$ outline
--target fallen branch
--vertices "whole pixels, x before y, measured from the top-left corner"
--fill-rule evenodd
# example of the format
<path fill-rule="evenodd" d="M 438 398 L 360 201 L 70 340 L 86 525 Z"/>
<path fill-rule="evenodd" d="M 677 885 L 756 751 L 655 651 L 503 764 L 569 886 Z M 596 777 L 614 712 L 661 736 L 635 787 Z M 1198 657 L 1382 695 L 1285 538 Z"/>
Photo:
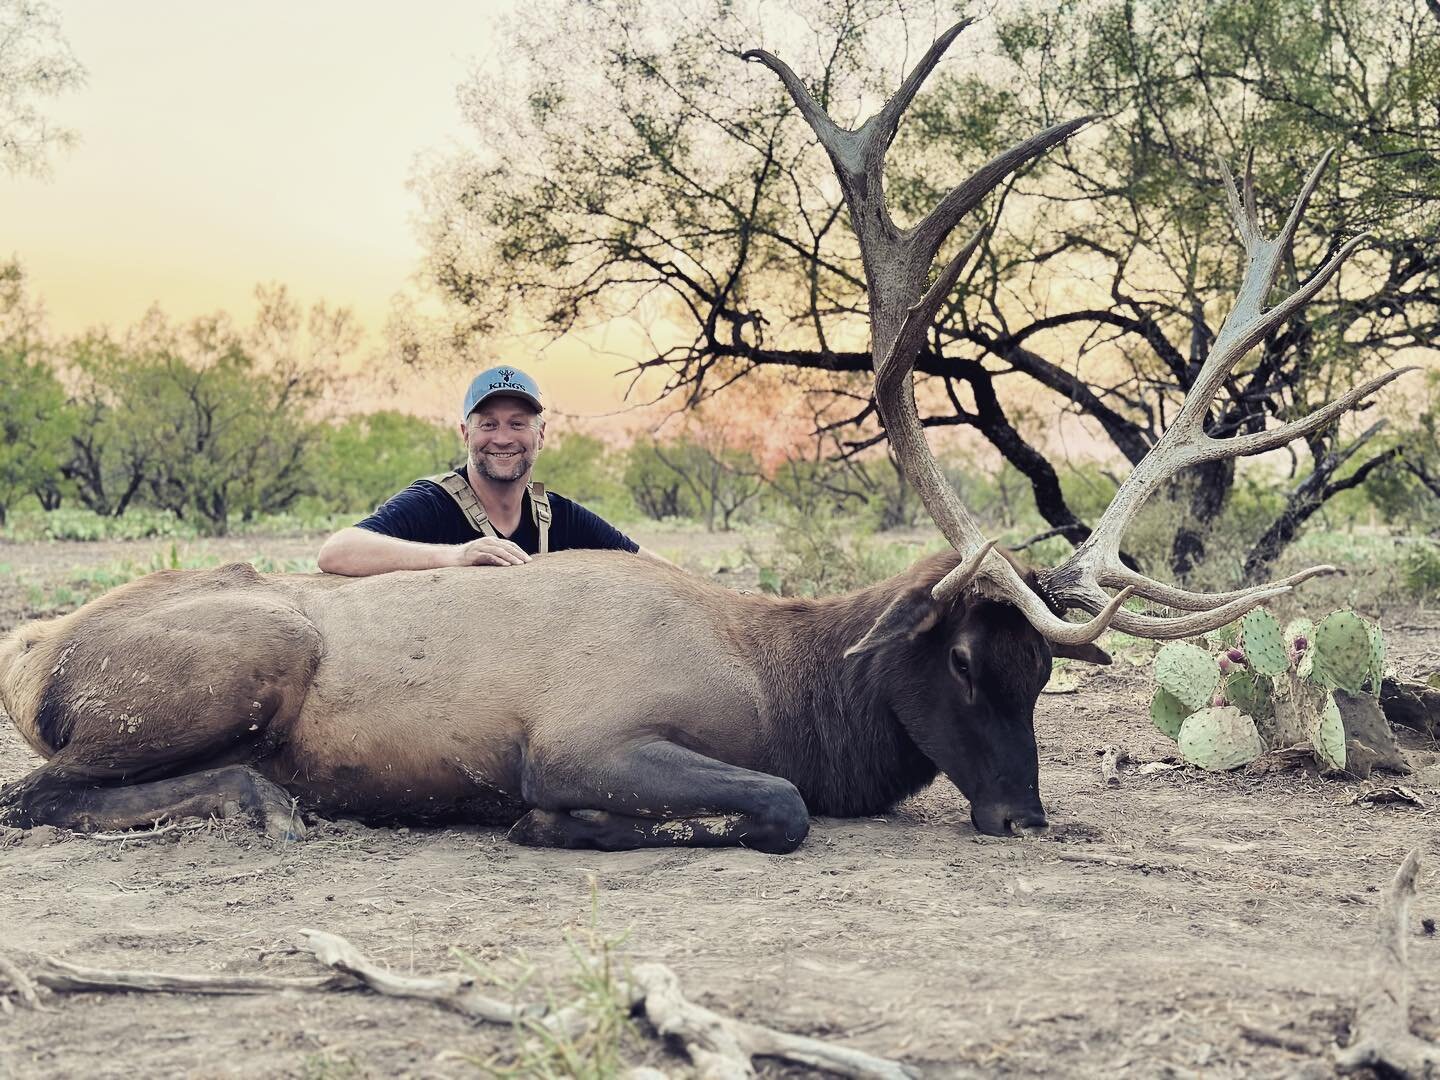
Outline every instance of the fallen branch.
<path fill-rule="evenodd" d="M 43 1011 L 35 983 L 11 961 L 4 956 L 0 956 L 0 975 L 9 983 L 21 1005 L 32 1010 Z M 1 994 L 0 998 L 8 1003 L 9 997 Z"/>
<path fill-rule="evenodd" d="M 118 991 L 217 994 L 253 994 L 286 991 L 325 991 L 354 989 L 357 985 L 356 979 L 341 975 L 290 978 L 260 975 L 164 973 L 140 970 L 117 970 L 76 965 L 51 957 L 45 957 L 36 978 L 39 983 L 56 992 Z"/>
<path fill-rule="evenodd" d="M 84 839 L 101 842 L 116 842 L 149 840 L 178 830 L 186 832 L 209 828 L 209 822 L 188 823 L 172 822 L 166 825 L 146 830 L 131 830 L 112 832 L 78 833 Z"/>
<path fill-rule="evenodd" d="M 681 992 L 676 974 L 664 965 L 644 964 L 634 970 L 631 981 L 641 989 L 644 1014 L 660 1035 L 679 1038 L 694 1063 L 701 1080 L 754 1077 L 751 1059 L 756 1056 L 776 1057 L 849 1077 L 879 1080 L 905 1080 L 915 1075 L 897 1062 L 803 1036 L 796 1035 L 723 1016 L 687 1000 Z"/>
<path fill-rule="evenodd" d="M 571 1007 L 548 1011 L 543 1006 L 513 1005 L 480 995 L 472 978 L 464 975 L 401 976 L 372 962 L 343 937 L 318 930 L 300 930 L 305 949 L 336 974 L 311 978 L 288 978 L 258 975 L 182 974 L 85 967 L 46 957 L 36 979 L 54 992 L 121 991 L 239 994 L 290 991 L 310 992 L 366 988 L 381 995 L 427 1001 L 478 1021 L 509 1024 L 533 1021 L 555 1031 L 570 1031 L 584 1019 Z M 914 1075 L 900 1063 L 815 1039 L 732 1019 L 686 1000 L 675 973 L 661 964 L 643 964 L 620 987 L 632 1010 L 640 1009 L 661 1036 L 676 1036 L 690 1054 L 700 1080 L 738 1080 L 755 1076 L 751 1058 L 758 1056 L 776 1057 L 860 1080 L 907 1080 Z M 7 976 L 27 1005 L 39 1007 L 33 983 L 10 962 L 0 956 L 0 975 Z"/>
<path fill-rule="evenodd" d="M 1410 850 L 1386 893 L 1376 924 L 1377 935 L 1362 996 L 1357 1007 L 1352 1040 L 1348 1047 L 1335 1047 L 1335 1063 L 1342 1069 L 1376 1068 L 1380 1073 L 1405 1078 L 1423 1078 L 1440 1074 L 1440 1047 L 1416 1036 L 1410 1031 L 1407 950 L 1409 904 L 1414 895 L 1420 860 L 1419 847 Z"/>
<path fill-rule="evenodd" d="M 356 978 L 374 992 L 387 996 L 425 1000 L 479 1021 L 513 1024 L 524 1019 L 543 1016 L 544 1009 L 532 1006 L 516 1006 L 486 997 L 476 992 L 473 977 L 459 974 L 423 977 L 398 975 L 373 963 L 342 937 L 318 930 L 301 929 L 302 941 L 319 962 Z"/>

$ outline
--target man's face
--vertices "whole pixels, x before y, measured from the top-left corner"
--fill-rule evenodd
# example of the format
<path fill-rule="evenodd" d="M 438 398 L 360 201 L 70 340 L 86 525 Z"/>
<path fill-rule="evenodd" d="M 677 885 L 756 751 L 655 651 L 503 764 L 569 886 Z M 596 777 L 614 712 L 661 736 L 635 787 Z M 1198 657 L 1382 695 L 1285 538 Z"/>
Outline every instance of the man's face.
<path fill-rule="evenodd" d="M 544 442 L 544 422 L 530 403 L 518 398 L 496 395 L 481 403 L 459 427 L 467 447 L 469 464 L 482 476 L 492 481 L 507 482 L 522 481 L 527 477 Z"/>

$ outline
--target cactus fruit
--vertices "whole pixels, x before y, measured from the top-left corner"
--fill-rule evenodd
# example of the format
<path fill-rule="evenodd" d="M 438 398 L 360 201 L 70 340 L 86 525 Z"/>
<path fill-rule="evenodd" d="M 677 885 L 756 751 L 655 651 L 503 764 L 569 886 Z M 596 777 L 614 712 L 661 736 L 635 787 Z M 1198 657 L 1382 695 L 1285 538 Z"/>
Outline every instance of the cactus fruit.
<path fill-rule="evenodd" d="M 1246 659 L 1243 650 L 1237 647 L 1231 647 L 1225 654 L 1232 663 L 1237 664 L 1244 664 Z"/>
<path fill-rule="evenodd" d="M 1245 615 L 1242 621 L 1242 635 L 1245 652 L 1251 667 L 1255 672 L 1274 678 L 1289 670 L 1290 665 L 1285 642 L 1278 623 L 1267 610 L 1256 608 Z"/>
<path fill-rule="evenodd" d="M 1164 734 L 1172 740 L 1176 739 L 1184 719 L 1190 711 L 1181 701 L 1162 688 L 1157 688 L 1150 707 L 1150 715 L 1156 727 Z"/>
<path fill-rule="evenodd" d="M 1218 667 L 1221 673 L 1228 675 L 1234 665 L 1227 654 L 1222 653 L 1218 660 Z"/>
<path fill-rule="evenodd" d="M 1155 658 L 1155 676 L 1159 686 L 1181 702 L 1190 711 L 1206 708 L 1210 703 L 1220 680 L 1220 673 L 1215 662 L 1206 651 L 1190 644 L 1181 642 L 1170 642 L 1160 649 Z"/>
<path fill-rule="evenodd" d="M 1188 716 L 1181 727 L 1177 741 L 1181 755 L 1188 762 L 1210 771 L 1226 771 L 1244 765 L 1264 752 L 1265 748 L 1253 720 L 1233 706 L 1203 709 Z"/>
<path fill-rule="evenodd" d="M 1322 708 L 1317 712 L 1311 732 L 1311 743 L 1317 758 L 1329 769 L 1338 771 L 1345 769 L 1346 759 L 1345 730 L 1341 714 L 1333 694 L 1327 694 Z"/>
<path fill-rule="evenodd" d="M 1302 650 L 1314 638 L 1315 626 L 1311 619 L 1300 617 L 1288 622 L 1283 631 L 1284 640 L 1293 646 L 1298 639 L 1303 639 Z"/>
<path fill-rule="evenodd" d="M 1313 645 L 1315 656 L 1315 676 L 1328 685 L 1337 686 L 1353 693 L 1359 692 L 1371 663 L 1371 642 L 1366 621 L 1350 611 L 1337 611 L 1326 617 L 1316 628 Z"/>

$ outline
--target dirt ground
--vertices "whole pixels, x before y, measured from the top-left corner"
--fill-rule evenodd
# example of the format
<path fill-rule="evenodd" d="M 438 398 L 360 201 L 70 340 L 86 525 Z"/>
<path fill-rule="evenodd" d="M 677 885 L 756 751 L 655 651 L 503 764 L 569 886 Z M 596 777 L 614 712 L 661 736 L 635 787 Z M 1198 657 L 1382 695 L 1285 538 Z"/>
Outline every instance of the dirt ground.
<path fill-rule="evenodd" d="M 1382 890 L 1412 845 L 1425 852 L 1410 937 L 1415 1030 L 1440 1038 L 1440 938 L 1421 921 L 1440 918 L 1439 748 L 1406 741 L 1422 771 L 1407 780 L 1428 808 L 1351 803 L 1361 785 L 1319 780 L 1300 772 L 1213 776 L 1186 769 L 1143 776 L 1128 770 L 1119 788 L 1102 786 L 1096 748 L 1119 741 L 1141 762 L 1174 752 L 1148 722 L 1146 669 L 1123 663 L 1082 675 L 1078 692 L 1044 696 L 1037 714 L 1042 788 L 1054 827 L 1045 839 L 997 840 L 974 833 L 963 798 L 944 779 L 885 819 L 819 820 L 799 853 L 775 857 L 742 850 L 596 853 L 519 849 L 489 829 L 374 830 L 345 822 L 316 826 L 306 842 L 282 846 L 231 822 L 143 841 L 104 842 L 47 831 L 0 840 L 0 944 L 22 967 L 45 954 L 84 964 L 169 971 L 315 974 L 314 961 L 287 951 L 301 926 L 334 931 L 399 972 L 456 971 L 458 949 L 503 974 L 522 957 L 559 993 L 573 964 L 565 938 L 588 925 L 594 880 L 602 932 L 624 937 L 625 958 L 670 964 L 693 999 L 727 1013 L 901 1059 L 923 1076 L 1287 1077 L 1332 1075 L 1327 1056 L 1310 1055 L 1346 1033 Z M 347 992 L 239 997 L 84 993 L 54 998 L 50 1012 L 0 1015 L 0 1075 L 20 1077 L 462 1077 L 515 1043 L 509 1028 L 476 1025 L 432 1006 Z M 0 631 L 16 624 L 26 609 L 24 582 L 61 581 L 70 567 L 147 560 L 169 542 L 0 546 Z M 1408 612 L 1383 619 L 1396 668 L 1405 675 L 1440 667 L 1440 613 Z M 212 547 L 228 560 L 261 550 L 278 559 L 312 553 L 315 540 L 227 541 Z M 0 729 L 0 781 L 16 780 L 37 762 L 6 723 Z M 683 1074 L 683 1059 L 652 1042 L 648 1062 Z M 1252 1028 L 1281 1035 L 1295 1050 L 1255 1041 Z M 802 1070 L 766 1062 L 761 1075 L 804 1075 Z"/>

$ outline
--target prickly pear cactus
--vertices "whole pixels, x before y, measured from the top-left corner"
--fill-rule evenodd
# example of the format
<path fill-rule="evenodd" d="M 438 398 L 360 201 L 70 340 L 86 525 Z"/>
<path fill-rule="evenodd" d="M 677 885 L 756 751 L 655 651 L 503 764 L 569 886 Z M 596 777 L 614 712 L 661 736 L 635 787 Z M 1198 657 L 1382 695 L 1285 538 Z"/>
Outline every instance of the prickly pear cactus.
<path fill-rule="evenodd" d="M 1232 671 L 1225 680 L 1223 693 L 1227 703 L 1232 704 L 1248 715 L 1258 720 L 1273 715 L 1273 706 L 1271 702 L 1274 687 L 1271 678 L 1241 669 Z"/>
<path fill-rule="evenodd" d="M 1344 770 L 1346 762 L 1346 751 L 1345 730 L 1341 714 L 1333 694 L 1326 694 L 1323 706 L 1317 713 L 1310 735 L 1311 744 L 1319 761 L 1331 770 L 1339 771 Z"/>
<path fill-rule="evenodd" d="M 1370 657 L 1366 677 L 1371 693 L 1378 698 L 1380 694 L 1384 677 L 1386 650 L 1383 635 L 1378 625 L 1368 622 L 1366 626 L 1370 644 Z"/>
<path fill-rule="evenodd" d="M 1188 762 L 1210 771 L 1226 771 L 1244 765 L 1265 751 L 1265 746 L 1252 719 L 1233 706 L 1203 708 L 1187 717 L 1181 727 L 1177 741 L 1181 755 Z"/>
<path fill-rule="evenodd" d="M 1330 614 L 1316 627 L 1314 642 L 1314 676 L 1327 685 L 1340 687 L 1352 693 L 1358 693 L 1371 666 L 1372 648 L 1368 625 L 1362 618 L 1350 611 L 1338 611 Z"/>
<path fill-rule="evenodd" d="M 1177 698 L 1162 688 L 1157 688 L 1150 707 L 1150 715 L 1153 722 L 1160 731 L 1172 740 L 1177 739 L 1180 728 L 1185 718 L 1192 710 Z"/>
<path fill-rule="evenodd" d="M 1214 659 L 1202 649 L 1184 642 L 1170 642 L 1160 649 L 1155 658 L 1155 676 L 1160 688 L 1182 703 L 1188 712 L 1210 706 L 1220 679 L 1220 672 Z"/>
<path fill-rule="evenodd" d="M 1278 623 L 1267 610 L 1256 608 L 1247 613 L 1242 620 L 1242 638 L 1246 655 L 1254 671 L 1273 678 L 1281 675 L 1289 670 L 1290 664 L 1285 641 Z"/>

